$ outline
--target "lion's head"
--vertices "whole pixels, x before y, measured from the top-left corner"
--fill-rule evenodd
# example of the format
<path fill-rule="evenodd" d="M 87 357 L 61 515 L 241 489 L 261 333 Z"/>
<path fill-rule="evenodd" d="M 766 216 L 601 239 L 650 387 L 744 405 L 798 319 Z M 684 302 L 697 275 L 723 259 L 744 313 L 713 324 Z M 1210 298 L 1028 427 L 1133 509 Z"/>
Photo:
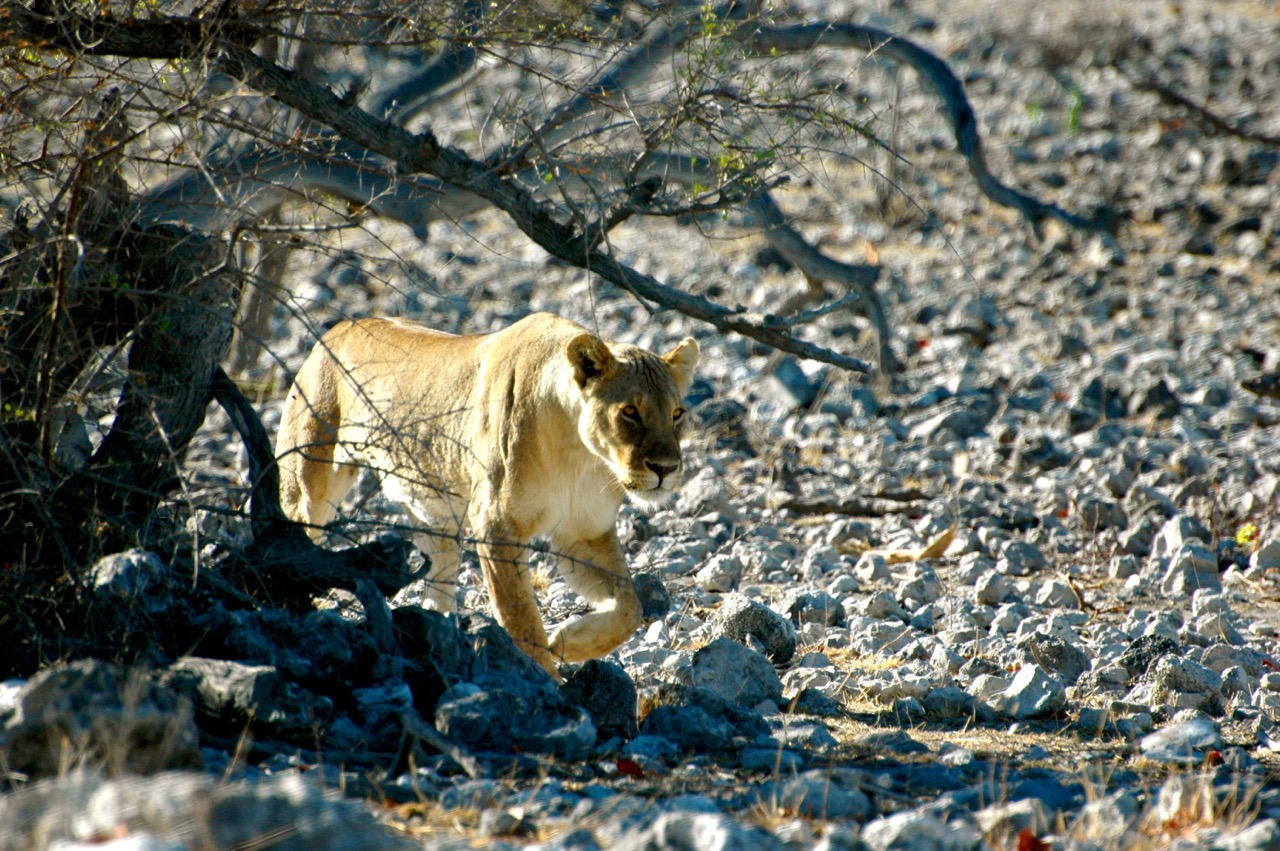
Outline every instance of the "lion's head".
<path fill-rule="evenodd" d="M 583 402 L 577 428 L 586 447 L 606 464 L 624 488 L 641 505 L 657 506 L 671 499 L 680 486 L 683 471 L 680 443 L 686 415 L 681 402 L 690 386 L 699 354 L 698 344 L 689 337 L 662 356 L 632 346 L 616 345 L 613 349 L 592 334 L 583 333 L 570 340 L 565 351 Z"/>

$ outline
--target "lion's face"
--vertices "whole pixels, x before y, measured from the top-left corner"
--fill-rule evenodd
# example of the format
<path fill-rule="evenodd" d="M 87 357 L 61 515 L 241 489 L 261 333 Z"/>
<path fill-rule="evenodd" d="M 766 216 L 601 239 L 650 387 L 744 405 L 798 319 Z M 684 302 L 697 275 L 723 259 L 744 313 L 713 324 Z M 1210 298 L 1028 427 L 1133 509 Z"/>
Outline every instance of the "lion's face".
<path fill-rule="evenodd" d="M 585 333 L 571 340 L 566 349 L 583 402 L 578 425 L 580 436 L 587 448 L 607 465 L 624 489 L 642 505 L 657 506 L 671 499 L 680 486 L 683 471 L 680 444 L 685 418 L 682 398 L 689 388 L 699 352 L 696 342 L 689 337 L 662 357 L 633 347 L 621 347 L 612 352 L 600 339 Z"/>

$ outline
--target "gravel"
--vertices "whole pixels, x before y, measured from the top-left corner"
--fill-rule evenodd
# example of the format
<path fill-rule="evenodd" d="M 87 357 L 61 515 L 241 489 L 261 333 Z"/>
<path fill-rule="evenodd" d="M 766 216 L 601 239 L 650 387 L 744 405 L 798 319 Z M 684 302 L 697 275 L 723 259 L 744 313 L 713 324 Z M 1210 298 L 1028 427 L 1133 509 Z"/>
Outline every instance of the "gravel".
<path fill-rule="evenodd" d="M 967 86 L 995 173 L 1072 211 L 1114 210 L 1114 234 L 1047 232 L 1043 239 L 978 195 L 935 114 L 931 93 L 829 54 L 814 58 L 816 71 L 864 88 L 872 104 L 903 111 L 897 180 L 933 218 L 906 211 L 889 225 L 862 170 L 836 161 L 809 176 L 836 196 L 790 189 L 779 198 L 806 233 L 835 255 L 877 253 L 900 373 L 877 381 L 778 356 L 668 311 L 658 313 L 527 246 L 493 215 L 434 227 L 428 244 L 376 219 L 347 248 L 365 286 L 342 286 L 295 254 L 296 293 L 315 292 L 305 328 L 359 312 L 406 315 L 448 330 L 489 331 L 533 310 L 554 310 L 613 337 L 657 348 L 693 334 L 703 347 L 685 487 L 674 509 L 621 517 L 629 560 L 655 594 L 648 628 L 564 689 L 500 655 L 502 642 L 411 609 L 395 617 L 398 635 L 422 635 L 420 659 L 382 660 L 351 603 L 301 619 L 269 613 L 207 613 L 223 657 L 168 660 L 140 681 L 118 668 L 81 662 L 0 685 L 0 745 L 14 790 L 0 797 L 0 847 L 75 847 L 129 834 L 143 847 L 180 848 L 205 821 L 184 822 L 180 812 L 229 812 L 276 830 L 282 813 L 298 813 L 295 847 L 465 847 L 481 838 L 495 848 L 982 848 L 989 847 L 1122 848 L 1177 834 L 1169 847 L 1280 848 L 1280 646 L 1280 404 L 1240 385 L 1280 366 L 1280 165 L 1275 146 L 1210 130 L 1124 76 L 1146 68 L 1171 89 L 1258 133 L 1280 134 L 1280 22 L 1266 5 L 1208 2 L 1112 4 L 916 0 L 863 4 L 872 21 L 910 34 L 948 60 Z M 735 217 L 678 224 L 632 220 L 617 230 L 613 250 L 668 281 L 759 309 L 805 289 L 797 274 L 757 262 L 758 236 L 739 241 Z M 477 754 L 486 778 L 471 779 L 456 760 L 431 752 L 371 790 L 365 771 L 394 764 L 404 709 L 431 705 L 437 726 Z M 96 591 L 107 602 L 142 594 L 156 607 L 179 587 L 160 555 L 132 551 L 95 567 Z M 59 770 L 58 741 L 109 754 L 119 737 L 168 741 L 113 766 L 159 772 L 140 779 Z M 224 483 L 246 473 L 226 420 L 214 410 L 191 456 Z M 797 333 L 871 360 L 869 324 L 838 311 Z M 262 368 L 278 389 L 312 344 L 300 317 L 277 311 L 278 366 Z M 366 486 L 358 517 L 405 523 L 397 507 Z M 925 547 L 954 525 L 956 536 L 941 558 L 902 562 L 886 554 Z M 485 610 L 473 562 L 463 569 L 464 609 Z M 580 603 L 555 581 L 542 596 L 557 617 Z M 63 811 L 85 799 L 119 808 L 74 821 Z M 243 535 L 232 520 L 209 520 L 208 540 Z M 251 720 L 260 744 L 245 758 L 235 743 Z M 404 274 L 408 265 L 436 275 L 430 288 Z M 278 396 L 262 403 L 269 429 L 278 421 Z"/>

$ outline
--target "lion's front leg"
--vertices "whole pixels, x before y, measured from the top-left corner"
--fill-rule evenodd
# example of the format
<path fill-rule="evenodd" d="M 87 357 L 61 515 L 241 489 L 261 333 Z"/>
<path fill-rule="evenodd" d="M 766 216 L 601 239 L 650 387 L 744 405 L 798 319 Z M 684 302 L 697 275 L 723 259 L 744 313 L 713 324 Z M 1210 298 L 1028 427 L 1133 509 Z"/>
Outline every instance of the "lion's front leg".
<path fill-rule="evenodd" d="M 550 642 L 551 654 L 567 662 L 579 662 L 603 656 L 631 637 L 642 623 L 642 608 L 620 544 L 614 531 L 610 530 L 598 538 L 558 543 L 564 554 L 559 566 L 560 571 L 572 588 L 593 606 L 593 611 L 567 622 L 556 631 Z"/>
<path fill-rule="evenodd" d="M 558 680 L 558 659 L 549 651 L 547 636 L 537 604 L 524 544 L 512 539 L 504 528 L 487 527 L 477 531 L 478 542 L 476 549 L 497 620 L 523 650 Z"/>

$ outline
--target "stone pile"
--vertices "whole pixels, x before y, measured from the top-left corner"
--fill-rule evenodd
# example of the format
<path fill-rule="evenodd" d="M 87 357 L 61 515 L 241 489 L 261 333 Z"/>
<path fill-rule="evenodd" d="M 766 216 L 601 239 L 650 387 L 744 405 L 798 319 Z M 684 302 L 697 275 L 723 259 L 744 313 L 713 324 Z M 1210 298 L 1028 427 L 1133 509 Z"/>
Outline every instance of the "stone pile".
<path fill-rule="evenodd" d="M 888 268 L 882 282 L 902 371 L 880 383 L 776 354 L 667 312 L 652 316 L 628 297 L 533 253 L 493 219 L 437 226 L 424 246 L 374 221 L 369 242 L 345 255 L 370 286 L 332 290 L 312 268 L 295 268 L 308 320 L 277 315 L 278 355 L 294 370 L 311 344 L 303 329 L 354 312 L 402 313 L 449 330 L 498 328 L 531 310 L 553 310 L 615 337 L 655 348 L 693 334 L 702 345 L 684 490 L 676 505 L 648 516 L 625 508 L 620 524 L 646 603 L 646 627 L 609 659 L 579 667 L 556 684 L 489 621 L 473 562 L 464 569 L 466 615 L 448 618 L 420 608 L 424 588 L 406 588 L 388 616 L 339 593 L 311 612 L 205 606 L 159 553 L 123 553 L 94 567 L 91 592 L 125 635 L 163 634 L 163 652 L 134 652 L 135 666 L 82 657 L 0 684 L 0 758 L 10 790 L 0 798 L 0 848 L 233 848 L 271 836 L 281 847 L 875 849 L 1065 848 L 1280 849 L 1280 404 L 1244 389 L 1280 366 L 1280 159 L 1272 144 L 1203 130 L 1134 81 L 1134 65 L 1261 133 L 1275 133 L 1280 97 L 1275 27 L 1205 0 L 1161 11 L 1085 21 L 1082 4 L 1008 4 L 919 2 L 874 4 L 889 26 L 927 40 L 962 73 L 999 168 L 1071 209 L 1112 209 L 1113 234 L 1048 234 L 1043 242 L 978 199 L 950 146 L 928 141 L 935 101 L 868 70 L 856 80 L 872 102 L 897 104 L 919 132 L 900 181 L 947 229 L 913 221 L 891 228 L 869 211 L 846 217 L 796 197 L 786 208 L 830 250 L 860 256 L 871 242 Z M 738 221 L 689 228 L 636 221 L 619 231 L 616 250 L 664 278 L 758 310 L 780 303 L 805 283 L 731 240 L 703 240 Z M 216 412 L 192 455 L 223 482 L 243 476 L 238 445 Z M 867 322 L 837 311 L 796 333 L 868 357 Z M 246 540 L 248 525 L 215 512 L 194 519 L 212 559 Z M 568 587 L 549 571 L 541 596 L 553 620 L 582 607 Z M 407 519 L 365 482 L 358 516 L 403 524 Z M 442 273 L 430 293 L 401 276 L 401 262 Z M 841 81 L 852 72 L 824 55 L 812 67 Z M 835 163 L 824 173 L 855 186 L 860 176 Z M 400 247 L 396 260 L 373 261 L 383 243 Z M 269 430 L 278 422 L 278 399 L 263 412 Z M 940 557 L 906 558 L 942 541 Z"/>

